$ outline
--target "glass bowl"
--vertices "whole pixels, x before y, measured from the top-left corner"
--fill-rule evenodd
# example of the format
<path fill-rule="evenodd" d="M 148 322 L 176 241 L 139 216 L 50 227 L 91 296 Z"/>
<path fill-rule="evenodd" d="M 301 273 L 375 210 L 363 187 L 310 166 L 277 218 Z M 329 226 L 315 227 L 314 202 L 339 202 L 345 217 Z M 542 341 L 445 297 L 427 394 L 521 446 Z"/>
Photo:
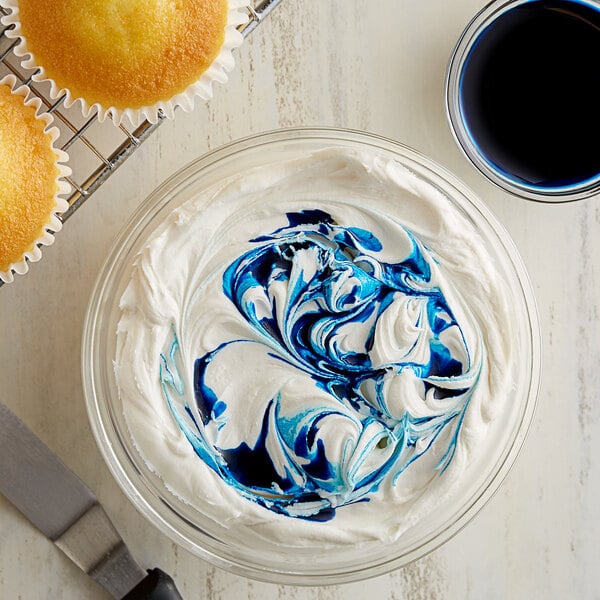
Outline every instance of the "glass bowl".
<path fill-rule="evenodd" d="M 583 199 L 597 194 L 600 190 L 600 173 L 577 177 L 575 181 L 548 184 L 538 183 L 518 174 L 509 166 L 516 158 L 501 145 L 494 151 L 495 157 L 502 156 L 500 163 L 484 149 L 488 135 L 477 125 L 479 116 L 472 118 L 470 123 L 469 112 L 479 113 L 465 103 L 462 92 L 465 75 L 468 71 L 468 64 L 485 52 L 481 49 L 485 40 L 493 35 L 493 28 L 501 23 L 516 10 L 537 4 L 531 0 L 492 0 L 473 17 L 460 36 L 452 53 L 447 70 L 445 84 L 445 99 L 446 115 L 455 141 L 468 160 L 490 181 L 502 189 L 525 199 L 547 203 L 563 203 Z M 569 0 L 575 15 L 580 8 L 596 14 L 600 11 L 600 3 L 596 0 Z M 558 110 L 555 119 L 563 127 L 578 128 L 566 108 L 562 115 Z M 556 88 L 566 84 L 557 76 L 551 83 Z M 532 73 L 530 79 L 540 78 L 539 85 L 542 90 L 543 75 Z M 534 101 L 522 95 L 520 100 L 524 106 Z M 572 18 L 564 8 L 556 10 Z M 539 2 L 541 12 L 547 3 Z M 566 147 L 570 148 L 576 144 L 572 142 Z M 589 83 L 588 88 L 593 89 L 593 83 Z M 590 28 L 596 26 L 590 21 Z M 549 123 L 549 129 L 554 125 Z M 578 16 L 582 21 L 584 17 Z"/>
<path fill-rule="evenodd" d="M 321 585 L 354 581 L 386 573 L 421 557 L 444 543 L 472 519 L 497 489 L 519 453 L 534 414 L 540 373 L 540 334 L 533 293 L 524 267 L 513 242 L 485 205 L 450 173 L 417 152 L 395 142 L 363 132 L 334 129 L 300 128 L 263 133 L 226 145 L 194 161 L 167 180 L 143 202 L 120 233 L 98 277 L 86 315 L 82 347 L 82 370 L 85 398 L 93 432 L 106 463 L 124 492 L 144 516 L 170 538 L 206 561 L 235 573 L 261 580 L 284 584 Z M 516 358 L 514 381 L 500 426 L 490 435 L 491 453 L 475 463 L 461 487 L 463 492 L 428 515 L 427 522 L 411 527 L 394 542 L 331 548 L 315 546 L 290 550 L 278 544 L 258 544 L 252 539 L 236 539 L 167 489 L 162 479 L 153 472 L 141 457 L 128 430 L 115 379 L 114 365 L 117 324 L 120 316 L 119 301 L 131 275 L 135 258 L 153 232 L 175 208 L 209 187 L 233 175 L 285 159 L 298 159 L 316 151 L 331 148 L 366 151 L 386 160 L 392 159 L 449 199 L 452 205 L 477 228 L 504 281 L 515 323 L 515 337 L 510 341 Z"/>

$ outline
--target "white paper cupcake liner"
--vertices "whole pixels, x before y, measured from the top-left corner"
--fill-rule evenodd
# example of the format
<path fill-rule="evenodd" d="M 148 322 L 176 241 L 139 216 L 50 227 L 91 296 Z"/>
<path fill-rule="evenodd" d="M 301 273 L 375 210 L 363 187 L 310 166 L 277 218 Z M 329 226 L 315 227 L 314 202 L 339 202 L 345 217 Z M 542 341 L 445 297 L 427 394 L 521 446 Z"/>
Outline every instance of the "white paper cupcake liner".
<path fill-rule="evenodd" d="M 10 38 L 20 39 L 19 43 L 14 49 L 14 54 L 21 59 L 21 65 L 28 69 L 37 69 L 37 73 L 31 78 L 37 82 L 48 82 L 50 86 L 50 99 L 55 100 L 64 95 L 64 106 L 68 108 L 76 103 L 80 104 L 83 116 L 87 118 L 95 111 L 97 111 L 98 120 L 102 122 L 108 117 L 118 126 L 126 118 L 136 126 L 145 120 L 156 124 L 161 113 L 168 118 L 173 119 L 175 108 L 179 106 L 186 112 L 193 110 L 196 97 L 206 100 L 212 99 L 212 87 L 214 82 L 224 83 L 228 81 L 228 74 L 236 66 L 232 51 L 243 43 L 243 36 L 236 28 L 249 20 L 249 0 L 229 0 L 228 17 L 223 44 L 217 56 L 209 67 L 196 82 L 187 87 L 184 91 L 166 100 L 138 108 L 129 108 L 121 109 L 114 106 L 104 106 L 99 103 L 89 104 L 84 98 L 74 96 L 68 88 L 58 86 L 54 80 L 46 75 L 44 67 L 37 62 L 34 54 L 28 50 L 26 39 L 23 35 L 19 18 L 19 0 L 4 0 L 2 5 L 11 10 L 10 14 L 2 17 L 1 22 L 6 26 L 13 25 L 12 29 L 6 30 L 5 35 Z"/>
<path fill-rule="evenodd" d="M 0 270 L 0 280 L 5 283 L 11 283 L 14 279 L 14 274 L 24 274 L 29 270 L 29 263 L 40 261 L 42 255 L 41 246 L 50 246 L 54 241 L 54 234 L 63 227 L 58 215 L 68 209 L 68 203 L 65 198 L 70 192 L 70 186 L 65 179 L 71 174 L 71 170 L 67 163 L 70 157 L 62 150 L 54 146 L 60 134 L 59 129 L 53 125 L 53 119 L 51 115 L 41 111 L 42 101 L 35 97 L 28 98 L 30 92 L 28 87 L 24 85 L 17 86 L 17 78 L 11 74 L 0 79 L 0 84 L 10 87 L 12 93 L 23 97 L 24 105 L 34 107 L 36 118 L 45 123 L 44 131 L 49 135 L 51 147 L 57 158 L 56 165 L 59 172 L 57 179 L 57 190 L 54 197 L 54 206 L 49 215 L 49 220 L 43 227 L 43 234 L 35 240 L 31 249 L 23 253 L 22 258 L 18 261 L 10 264 L 6 271 Z"/>

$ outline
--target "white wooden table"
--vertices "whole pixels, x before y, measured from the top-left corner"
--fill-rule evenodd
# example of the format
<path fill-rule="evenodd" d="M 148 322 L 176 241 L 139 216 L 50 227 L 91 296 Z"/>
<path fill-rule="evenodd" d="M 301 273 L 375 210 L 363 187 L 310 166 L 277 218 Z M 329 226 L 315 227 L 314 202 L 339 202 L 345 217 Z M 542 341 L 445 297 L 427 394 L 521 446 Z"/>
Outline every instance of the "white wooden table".
<path fill-rule="evenodd" d="M 135 555 L 145 566 L 159 566 L 173 575 L 185 599 L 418 599 L 600 598 L 597 570 L 600 530 L 600 196 L 568 205 L 540 205 L 512 197 L 492 186 L 469 165 L 453 142 L 443 111 L 443 78 L 450 52 L 463 27 L 483 4 L 482 0 L 287 0 L 258 28 L 237 55 L 238 65 L 227 86 L 217 86 L 212 102 L 163 125 L 71 219 L 31 273 L 0 289 L 0 397 L 95 491 Z M 292 588 L 254 582 L 214 568 L 177 547 L 139 515 L 114 482 L 97 449 L 89 427 L 81 391 L 80 348 L 83 315 L 96 274 L 118 229 L 144 197 L 170 174 L 209 149 L 251 133 L 291 125 L 326 125 L 368 130 L 408 144 L 446 166 L 472 187 L 489 205 L 516 240 L 534 284 L 543 328 L 543 376 L 538 410 L 524 450 L 499 492 L 470 525 L 442 548 L 409 567 L 366 582 L 326 588 Z M 106 599 L 106 594 L 48 542 L 5 500 L 0 497 L 0 599 Z"/>

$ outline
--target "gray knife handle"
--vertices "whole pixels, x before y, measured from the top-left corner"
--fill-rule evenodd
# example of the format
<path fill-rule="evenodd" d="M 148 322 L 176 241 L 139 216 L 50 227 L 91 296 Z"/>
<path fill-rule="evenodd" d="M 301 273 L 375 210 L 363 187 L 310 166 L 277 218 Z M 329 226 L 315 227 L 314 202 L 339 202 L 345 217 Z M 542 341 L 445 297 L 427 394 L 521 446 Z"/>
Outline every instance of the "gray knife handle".
<path fill-rule="evenodd" d="M 148 571 L 148 575 L 129 592 L 124 596 L 122 600 L 183 600 L 176 587 L 172 578 L 160 569 L 156 568 Z"/>

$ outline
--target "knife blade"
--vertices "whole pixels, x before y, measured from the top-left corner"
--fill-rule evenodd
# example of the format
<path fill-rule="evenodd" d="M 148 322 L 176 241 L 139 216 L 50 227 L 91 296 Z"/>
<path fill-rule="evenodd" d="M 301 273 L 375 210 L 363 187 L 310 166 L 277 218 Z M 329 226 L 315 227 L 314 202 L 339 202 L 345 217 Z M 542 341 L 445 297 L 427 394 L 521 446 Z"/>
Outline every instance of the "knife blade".
<path fill-rule="evenodd" d="M 72 561 L 116 598 L 127 600 L 182 600 L 171 577 L 158 568 L 145 571 L 137 563 L 92 491 L 11 411 L 0 401 L 0 492 L 23 513 L 25 517 L 69 557 Z"/>

